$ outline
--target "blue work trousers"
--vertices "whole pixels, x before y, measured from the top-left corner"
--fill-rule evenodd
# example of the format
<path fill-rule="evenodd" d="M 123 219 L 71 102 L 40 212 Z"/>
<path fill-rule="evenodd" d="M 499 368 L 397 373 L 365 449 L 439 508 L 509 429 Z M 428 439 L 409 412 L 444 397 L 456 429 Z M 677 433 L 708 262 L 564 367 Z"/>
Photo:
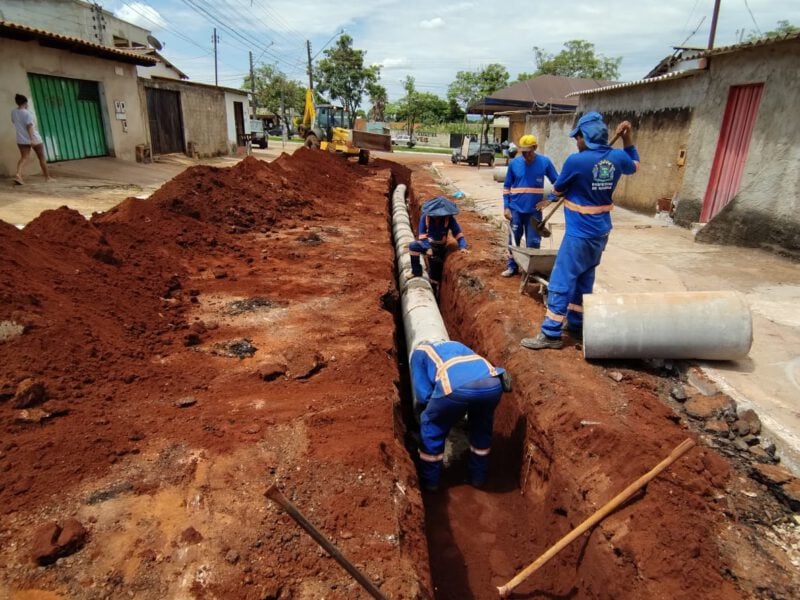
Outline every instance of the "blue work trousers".
<path fill-rule="evenodd" d="M 527 248 L 540 248 L 541 241 L 541 237 L 536 227 L 539 221 L 533 218 L 538 215 L 532 213 L 523 213 L 511 210 L 512 216 L 510 223 L 511 227 L 511 231 L 509 235 L 509 245 L 519 245 L 524 232 Z M 508 268 L 515 271 L 518 267 L 510 251 L 509 251 L 507 263 Z"/>
<path fill-rule="evenodd" d="M 446 244 L 442 243 L 431 243 L 432 254 L 428 258 L 429 275 L 431 282 L 437 285 L 441 280 L 446 252 Z M 420 241 L 414 241 L 409 243 L 409 249 L 413 275 L 418 277 L 422 275 L 422 264 L 421 255 L 424 255 L 427 251 Z"/>
<path fill-rule="evenodd" d="M 419 468 L 420 479 L 423 486 L 429 488 L 438 486 L 441 477 L 446 439 L 452 427 L 467 415 L 470 450 L 468 468 L 471 482 L 476 485 L 481 485 L 485 482 L 488 472 L 489 453 L 491 446 L 494 413 L 502 394 L 502 386 L 498 377 L 490 377 L 457 389 L 447 396 L 431 399 L 421 415 L 421 442 Z"/>
<path fill-rule="evenodd" d="M 552 337 L 560 337 L 565 321 L 569 329 L 578 330 L 583 327 L 583 295 L 592 292 L 596 268 L 600 263 L 602 254 L 608 241 L 608 236 L 593 238 L 584 238 L 566 235 L 561 243 L 550 278 L 548 288 L 548 303 L 546 316 L 540 330 L 546 335 Z"/>

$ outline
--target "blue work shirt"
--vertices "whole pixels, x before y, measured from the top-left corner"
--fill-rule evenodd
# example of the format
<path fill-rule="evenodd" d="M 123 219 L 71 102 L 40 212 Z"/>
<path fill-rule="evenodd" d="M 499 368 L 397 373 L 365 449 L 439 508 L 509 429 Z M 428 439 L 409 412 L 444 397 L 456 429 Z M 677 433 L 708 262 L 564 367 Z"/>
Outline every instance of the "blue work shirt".
<path fill-rule="evenodd" d="M 495 367 L 462 343 L 451 341 L 423 343 L 415 348 L 410 357 L 410 370 L 415 397 L 418 403 L 425 405 L 432 399 L 447 396 L 462 386 L 490 377 L 495 377 L 505 372 L 503 368 Z"/>
<path fill-rule="evenodd" d="M 621 176 L 634 174 L 638 168 L 639 156 L 636 147 L 632 145 L 621 150 L 605 146 L 593 150 L 589 149 L 570 155 L 565 162 L 560 175 L 554 185 L 554 191 L 559 195 L 564 195 L 566 234 L 584 238 L 592 238 L 606 236 L 612 228 L 610 213 L 613 207 L 612 194 Z"/>
<path fill-rule="evenodd" d="M 426 250 L 430 248 L 430 243 L 441 244 L 446 244 L 448 232 L 452 233 L 458 244 L 459 248 L 466 249 L 467 243 L 460 226 L 454 216 L 434 217 L 423 215 L 420 218 L 418 232 L 418 239 L 421 244 Z"/>
<path fill-rule="evenodd" d="M 518 156 L 509 163 L 503 189 L 503 208 L 518 212 L 537 215 L 541 222 L 541 211 L 537 211 L 535 207 L 543 198 L 543 189 L 545 175 L 552 184 L 557 180 L 558 174 L 552 162 L 547 156 L 536 154 L 530 164 L 526 162 L 523 155 Z"/>

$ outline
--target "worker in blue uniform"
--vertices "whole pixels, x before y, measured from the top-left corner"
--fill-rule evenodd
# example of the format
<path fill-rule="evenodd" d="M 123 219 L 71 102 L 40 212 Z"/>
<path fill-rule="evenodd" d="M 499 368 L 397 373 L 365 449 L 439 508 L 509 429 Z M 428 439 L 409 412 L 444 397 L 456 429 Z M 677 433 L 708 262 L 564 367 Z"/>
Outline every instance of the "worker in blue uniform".
<path fill-rule="evenodd" d="M 439 487 L 443 466 L 445 442 L 452 427 L 466 415 L 468 424 L 470 449 L 468 464 L 470 482 L 477 487 L 483 486 L 487 478 L 489 457 L 491 446 L 494 412 L 504 391 L 510 391 L 510 379 L 502 368 L 496 367 L 461 343 L 452 341 L 422 342 L 411 353 L 410 368 L 416 411 L 420 416 L 420 443 L 418 469 L 422 488 L 428 491 L 436 491 Z"/>
<path fill-rule="evenodd" d="M 536 226 L 542 219 L 541 207 L 547 205 L 547 201 L 543 201 L 544 180 L 546 176 L 551 184 L 557 180 L 558 174 L 551 160 L 546 156 L 535 153 L 539 143 L 534 135 L 528 133 L 520 138 L 518 148 L 522 154 L 509 162 L 503 189 L 503 201 L 504 217 L 510 222 L 509 245 L 519 245 L 523 234 L 528 248 L 540 248 L 541 238 Z M 500 274 L 504 277 L 510 277 L 517 273 L 518 266 L 509 250 L 506 270 Z"/>
<path fill-rule="evenodd" d="M 596 268 L 599 264 L 612 227 L 610 212 L 613 208 L 612 194 L 622 175 L 632 175 L 638 170 L 639 156 L 632 140 L 631 124 L 625 120 L 617 126 L 616 133 L 622 137 L 624 150 L 614 149 L 608 144 L 608 130 L 599 113 L 589 112 L 581 118 L 569 137 L 575 138 L 578 151 L 568 157 L 554 186 L 554 199 L 563 195 L 566 228 L 564 238 L 559 249 L 549 283 L 546 315 L 539 334 L 535 337 L 522 339 L 521 346 L 531 349 L 557 349 L 563 347 L 562 328 L 566 328 L 571 335 L 581 335 L 583 326 L 583 295 L 592 292 Z"/>
<path fill-rule="evenodd" d="M 408 245 L 412 268 L 412 276 L 417 277 L 422 275 L 421 253 L 427 254 L 429 258 L 429 276 L 434 292 L 438 297 L 438 288 L 441 280 L 448 236 L 450 232 L 456 240 L 461 252 L 465 252 L 467 248 L 466 239 L 455 217 L 459 210 L 458 206 L 452 201 L 442 196 L 438 196 L 427 201 L 422 205 L 418 231 L 418 239 Z"/>

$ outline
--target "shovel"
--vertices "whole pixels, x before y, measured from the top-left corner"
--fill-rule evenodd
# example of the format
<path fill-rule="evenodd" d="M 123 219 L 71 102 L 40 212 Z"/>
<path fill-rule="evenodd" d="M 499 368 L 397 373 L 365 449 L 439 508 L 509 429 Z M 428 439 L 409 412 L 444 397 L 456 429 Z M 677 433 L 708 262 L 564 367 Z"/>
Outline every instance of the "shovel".
<path fill-rule="evenodd" d="M 551 229 L 546 225 L 548 221 L 560 207 L 566 199 L 562 196 L 558 201 L 553 208 L 542 220 L 536 224 L 537 231 L 542 238 L 549 238 L 552 234 Z M 618 132 L 611 140 L 608 145 L 611 146 L 617 141 L 622 134 L 622 132 Z"/>

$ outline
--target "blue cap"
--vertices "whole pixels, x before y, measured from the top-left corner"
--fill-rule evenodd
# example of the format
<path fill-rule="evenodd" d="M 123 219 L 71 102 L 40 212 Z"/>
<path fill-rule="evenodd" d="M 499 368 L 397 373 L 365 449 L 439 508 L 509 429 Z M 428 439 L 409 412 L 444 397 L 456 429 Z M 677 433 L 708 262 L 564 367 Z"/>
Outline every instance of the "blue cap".
<path fill-rule="evenodd" d="M 602 147 L 608 146 L 608 129 L 601 116 L 598 112 L 592 111 L 582 116 L 579 120 L 576 127 L 570 132 L 569 136 L 574 137 L 579 133 L 581 133 L 588 149 L 596 149 Z"/>
<path fill-rule="evenodd" d="M 421 208 L 423 214 L 427 216 L 440 217 L 455 215 L 459 213 L 459 208 L 454 202 L 442 196 L 438 196 L 426 201 Z"/>

